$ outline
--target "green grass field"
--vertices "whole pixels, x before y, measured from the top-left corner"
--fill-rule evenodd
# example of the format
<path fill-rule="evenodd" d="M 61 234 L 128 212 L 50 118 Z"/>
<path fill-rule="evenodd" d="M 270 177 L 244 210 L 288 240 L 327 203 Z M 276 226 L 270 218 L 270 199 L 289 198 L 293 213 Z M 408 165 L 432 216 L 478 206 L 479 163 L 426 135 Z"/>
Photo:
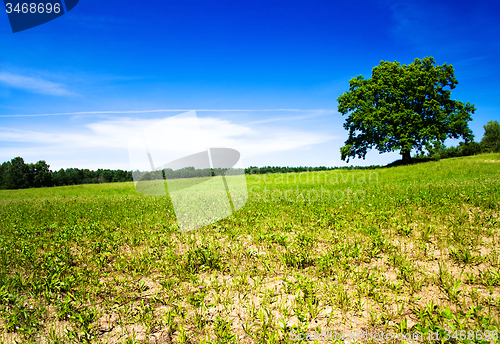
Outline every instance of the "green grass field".
<path fill-rule="evenodd" d="M 423 342 L 436 343 L 435 336 L 448 339 L 446 343 L 499 343 L 500 282 L 500 154 L 488 154 L 399 167 L 381 169 L 247 176 L 249 195 L 247 204 L 235 214 L 217 223 L 190 232 L 180 233 L 169 197 L 144 196 L 136 192 L 133 183 L 86 185 L 37 189 L 0 191 L 0 341 L 7 343 L 295 343 L 308 339 L 318 342 L 338 338 L 363 330 L 371 335 L 357 338 L 362 342 L 391 342 L 373 336 L 378 332 L 398 336 L 394 343 L 411 342 L 408 338 L 421 332 Z"/>

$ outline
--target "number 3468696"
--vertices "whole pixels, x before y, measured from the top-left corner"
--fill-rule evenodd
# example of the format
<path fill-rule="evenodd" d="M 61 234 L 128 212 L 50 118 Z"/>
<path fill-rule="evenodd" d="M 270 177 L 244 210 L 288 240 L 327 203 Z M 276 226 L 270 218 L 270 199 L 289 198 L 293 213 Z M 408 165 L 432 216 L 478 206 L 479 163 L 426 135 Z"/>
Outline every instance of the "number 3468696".
<path fill-rule="evenodd" d="M 14 7 L 12 3 L 6 3 L 6 12 L 10 14 L 10 13 L 14 12 L 21 13 L 33 13 L 31 14 L 38 13 L 58 13 L 62 10 L 59 3 L 52 4 L 50 3 L 43 4 L 45 3 L 25 3 L 21 4 L 17 3 Z"/>

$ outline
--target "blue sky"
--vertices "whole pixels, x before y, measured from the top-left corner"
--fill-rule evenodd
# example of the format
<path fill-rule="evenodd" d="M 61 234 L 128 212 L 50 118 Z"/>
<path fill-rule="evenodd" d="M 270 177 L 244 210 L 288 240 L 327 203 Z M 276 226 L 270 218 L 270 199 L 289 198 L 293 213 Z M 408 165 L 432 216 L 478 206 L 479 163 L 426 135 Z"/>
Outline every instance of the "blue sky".
<path fill-rule="evenodd" d="M 44 159 L 55 169 L 72 167 L 87 168 L 128 168 L 127 140 L 133 132 L 158 120 L 190 110 L 196 110 L 198 117 L 227 140 L 220 141 L 241 149 L 244 165 L 343 166 L 339 151 L 348 135 L 342 126 L 344 119 L 336 110 L 338 96 L 347 90 L 349 79 L 359 74 L 370 78 L 372 68 L 382 60 L 410 63 L 416 58 L 433 56 L 438 64 L 453 64 L 459 84 L 452 94 L 453 99 L 474 103 L 477 109 L 470 126 L 479 141 L 482 136 L 484 123 L 500 118 L 500 39 L 500 6 L 494 1 L 318 1 L 270 0 L 190 1 L 111 1 L 83 0 L 68 14 L 35 28 L 12 34 L 6 13 L 0 16 L 0 162 L 21 155 L 28 163 Z M 372 150 L 365 160 L 353 159 L 348 165 L 386 164 L 400 158 L 397 153 L 381 154 Z"/>

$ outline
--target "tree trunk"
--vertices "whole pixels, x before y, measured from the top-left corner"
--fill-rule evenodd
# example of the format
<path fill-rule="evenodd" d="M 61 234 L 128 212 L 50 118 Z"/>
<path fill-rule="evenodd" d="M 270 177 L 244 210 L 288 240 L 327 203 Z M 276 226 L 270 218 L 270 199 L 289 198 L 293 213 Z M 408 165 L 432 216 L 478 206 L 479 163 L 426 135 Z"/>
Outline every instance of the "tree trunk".
<path fill-rule="evenodd" d="M 409 162 L 411 159 L 410 151 L 405 151 L 401 152 L 402 157 L 402 161 L 407 162 Z"/>

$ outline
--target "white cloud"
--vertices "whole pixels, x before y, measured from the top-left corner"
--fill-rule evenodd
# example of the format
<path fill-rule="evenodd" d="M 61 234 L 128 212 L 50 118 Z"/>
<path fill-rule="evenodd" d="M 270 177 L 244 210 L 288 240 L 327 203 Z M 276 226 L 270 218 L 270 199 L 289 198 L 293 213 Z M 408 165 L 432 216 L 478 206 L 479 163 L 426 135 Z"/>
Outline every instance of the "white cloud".
<path fill-rule="evenodd" d="M 164 139 L 165 145 L 172 145 L 172 147 L 165 147 L 165 150 L 172 150 L 196 153 L 196 147 L 203 148 L 207 145 L 211 147 L 224 147 L 237 149 L 244 155 L 251 156 L 280 151 L 293 150 L 307 147 L 334 139 L 333 136 L 317 132 L 298 130 L 281 127 L 276 128 L 272 127 L 241 125 L 224 119 L 214 118 L 197 118 L 203 131 L 203 138 L 192 134 L 192 123 L 178 121 L 175 126 L 175 137 L 168 137 Z M 158 120 L 143 120 L 124 119 L 120 120 L 96 122 L 88 125 L 96 137 L 95 145 L 112 147 L 126 147 L 129 139 L 141 129 L 156 124 Z M 187 137 L 191 144 L 180 147 L 175 142 L 186 142 Z"/>
<path fill-rule="evenodd" d="M 336 139 L 336 137 L 326 133 L 273 126 L 238 124 L 225 119 L 210 117 L 198 118 L 200 125 L 203 129 L 203 137 L 192 133 L 192 123 L 178 121 L 175 126 L 175 137 L 165 137 L 165 150 L 184 151 L 188 154 L 196 153 L 208 147 L 221 147 L 237 149 L 241 153 L 244 162 L 246 157 L 256 157 L 273 153 L 306 149 L 318 144 Z M 121 152 L 125 153 L 121 157 L 124 165 L 128 164 L 128 159 L 124 159 L 127 154 L 129 140 L 143 129 L 158 123 L 158 119 L 143 119 L 122 118 L 118 119 L 93 122 L 82 127 L 70 128 L 66 127 L 62 130 L 52 132 L 16 129 L 0 127 L 0 141 L 28 144 L 44 152 L 39 158 L 48 160 L 48 155 L 54 156 L 58 155 L 77 156 L 82 154 L 95 156 L 95 161 L 102 161 L 102 167 L 107 167 L 109 156 Z M 175 142 L 186 142 L 185 138 L 189 138 L 189 145 L 180 147 Z"/>
<path fill-rule="evenodd" d="M 21 89 L 31 92 L 42 94 L 60 96 L 64 96 L 73 95 L 73 93 L 65 89 L 64 85 L 39 78 L 35 77 L 25 76 L 17 74 L 13 74 L 8 72 L 0 72 L 0 82 L 8 86 L 9 87 Z"/>

